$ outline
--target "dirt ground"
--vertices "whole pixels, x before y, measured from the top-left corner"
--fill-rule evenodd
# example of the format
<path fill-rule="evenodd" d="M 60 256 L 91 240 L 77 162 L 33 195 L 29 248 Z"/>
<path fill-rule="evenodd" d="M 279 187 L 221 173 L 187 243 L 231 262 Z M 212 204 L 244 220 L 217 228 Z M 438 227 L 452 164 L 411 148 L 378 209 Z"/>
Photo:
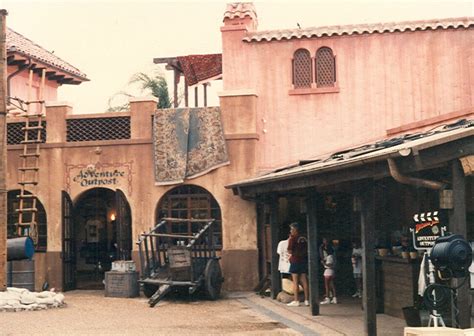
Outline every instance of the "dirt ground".
<path fill-rule="evenodd" d="M 7 312 L 0 313 L 0 335 L 125 335 L 257 335 L 294 335 L 298 333 L 243 304 L 238 300 L 229 297 L 214 301 L 208 301 L 201 298 L 173 297 L 160 302 L 155 308 L 150 308 L 145 297 L 127 299 L 104 297 L 104 291 L 74 291 L 65 293 L 67 307 L 39 311 Z"/>

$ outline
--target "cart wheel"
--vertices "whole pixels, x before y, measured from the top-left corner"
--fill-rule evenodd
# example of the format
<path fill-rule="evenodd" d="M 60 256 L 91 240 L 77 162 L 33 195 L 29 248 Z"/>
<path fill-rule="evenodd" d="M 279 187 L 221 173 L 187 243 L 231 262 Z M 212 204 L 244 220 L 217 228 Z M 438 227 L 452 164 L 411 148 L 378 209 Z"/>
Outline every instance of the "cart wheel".
<path fill-rule="evenodd" d="M 204 281 L 205 291 L 209 299 L 214 300 L 218 299 L 220 295 L 223 280 L 220 265 L 218 260 L 214 259 L 211 259 L 207 262 L 204 274 Z"/>
<path fill-rule="evenodd" d="M 158 289 L 160 287 L 156 285 L 146 284 L 147 283 L 143 284 L 143 292 L 146 298 L 150 298 Z"/>

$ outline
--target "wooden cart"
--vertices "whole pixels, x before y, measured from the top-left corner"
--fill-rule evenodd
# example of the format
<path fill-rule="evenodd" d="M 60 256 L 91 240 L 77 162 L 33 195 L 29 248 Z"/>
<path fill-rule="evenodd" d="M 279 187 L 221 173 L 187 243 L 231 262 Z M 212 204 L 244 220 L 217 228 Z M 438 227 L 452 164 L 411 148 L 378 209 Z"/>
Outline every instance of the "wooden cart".
<path fill-rule="evenodd" d="M 213 230 L 215 219 L 189 219 L 163 218 L 150 232 L 142 234 L 138 242 L 141 268 L 141 274 L 139 282 L 143 285 L 144 294 L 149 298 L 149 303 L 151 307 L 155 306 L 162 298 L 174 288 L 186 291 L 190 294 L 202 288 L 210 299 L 215 300 L 219 297 L 223 280 L 219 259 L 216 253 Z M 165 231 L 175 224 L 190 222 L 200 230 L 190 235 L 171 233 Z"/>

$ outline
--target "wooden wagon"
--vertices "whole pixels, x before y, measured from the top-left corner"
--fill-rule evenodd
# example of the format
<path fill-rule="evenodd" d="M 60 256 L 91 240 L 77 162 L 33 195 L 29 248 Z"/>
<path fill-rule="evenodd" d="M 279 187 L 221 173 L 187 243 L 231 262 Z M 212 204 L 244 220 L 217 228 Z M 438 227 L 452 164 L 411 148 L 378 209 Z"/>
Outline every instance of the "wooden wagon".
<path fill-rule="evenodd" d="M 216 253 L 213 231 L 215 219 L 191 219 L 163 218 L 150 232 L 142 234 L 138 242 L 141 268 L 140 282 L 143 287 L 144 294 L 149 298 L 149 303 L 151 307 L 155 306 L 166 294 L 175 288 L 191 294 L 200 289 L 204 290 L 208 298 L 214 300 L 219 297 L 223 280 L 219 259 Z M 172 223 L 188 223 L 190 222 L 199 227 L 197 232 L 190 235 L 166 232 Z"/>

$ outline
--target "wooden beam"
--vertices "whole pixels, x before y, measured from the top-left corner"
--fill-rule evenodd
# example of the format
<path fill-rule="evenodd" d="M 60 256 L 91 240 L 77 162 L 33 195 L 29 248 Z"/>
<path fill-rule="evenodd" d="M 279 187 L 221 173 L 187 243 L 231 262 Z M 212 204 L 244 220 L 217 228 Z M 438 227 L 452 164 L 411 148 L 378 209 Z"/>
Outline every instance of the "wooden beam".
<path fill-rule="evenodd" d="M 270 221 L 271 243 L 271 295 L 274 300 L 277 296 L 281 289 L 281 278 L 280 273 L 278 269 L 279 259 L 277 252 L 277 248 L 279 241 L 279 205 L 277 197 L 272 197 L 270 201 Z"/>
<path fill-rule="evenodd" d="M 178 85 L 179 77 L 179 73 L 175 68 L 174 73 L 173 91 L 173 104 L 174 108 L 177 108 L 178 106 Z"/>
<path fill-rule="evenodd" d="M 6 105 L 7 87 L 6 78 L 7 74 L 6 55 L 6 10 L 0 10 L 0 291 L 6 291 L 7 257 L 7 201 L 6 178 L 7 156 L 6 131 L 6 116 L 7 112 Z"/>
<path fill-rule="evenodd" d="M 454 208 L 449 211 L 449 229 L 452 233 L 462 235 L 466 240 L 467 236 L 466 203 L 466 183 L 463 169 L 459 160 L 453 160 L 451 163 L 452 181 L 453 197 Z M 471 328 L 470 289 L 469 281 L 464 281 L 464 283 L 457 291 L 457 305 L 459 312 L 459 327 L 463 329 Z M 454 279 L 452 285 L 456 287 L 460 286 L 464 279 Z M 455 316 L 453 316 L 453 321 L 455 321 Z"/>
<path fill-rule="evenodd" d="M 319 307 L 319 270 L 320 258 L 318 250 L 318 240 L 317 227 L 318 229 L 317 217 L 318 209 L 321 209 L 320 205 L 322 197 L 317 194 L 313 191 L 310 191 L 306 199 L 307 217 L 308 250 L 308 285 L 309 283 L 311 315 L 315 316 L 320 314 Z"/>
<path fill-rule="evenodd" d="M 205 83 L 203 84 L 203 88 L 204 94 L 203 92 L 204 98 L 204 107 L 207 107 L 207 83 Z"/>
<path fill-rule="evenodd" d="M 361 233 L 363 254 L 362 259 L 363 289 L 363 295 L 362 300 L 364 312 L 364 329 L 367 336 L 377 336 L 376 309 L 376 294 L 375 255 L 374 251 L 375 247 L 375 195 L 373 182 L 370 182 L 357 194 L 361 201 Z"/>

